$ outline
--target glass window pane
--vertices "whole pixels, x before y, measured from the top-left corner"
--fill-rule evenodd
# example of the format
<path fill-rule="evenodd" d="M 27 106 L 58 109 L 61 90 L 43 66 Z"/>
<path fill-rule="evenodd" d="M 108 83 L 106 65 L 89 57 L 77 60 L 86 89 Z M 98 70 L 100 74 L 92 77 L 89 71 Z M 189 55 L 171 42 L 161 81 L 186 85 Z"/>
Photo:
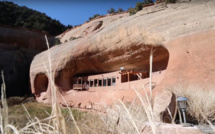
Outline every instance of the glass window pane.
<path fill-rule="evenodd" d="M 94 79 L 94 87 L 97 87 L 97 79 Z"/>
<path fill-rule="evenodd" d="M 108 84 L 106 85 L 111 86 L 111 78 L 108 78 Z"/>
<path fill-rule="evenodd" d="M 99 81 L 98 86 L 101 87 L 102 85 L 102 79 L 99 79 Z"/>
<path fill-rule="evenodd" d="M 90 80 L 90 87 L 93 87 L 93 80 Z"/>
<path fill-rule="evenodd" d="M 116 84 L 116 78 L 114 77 L 112 77 L 112 86 L 115 86 Z"/>
<path fill-rule="evenodd" d="M 107 78 L 104 78 L 103 81 L 103 86 L 106 86 L 107 84 Z"/>

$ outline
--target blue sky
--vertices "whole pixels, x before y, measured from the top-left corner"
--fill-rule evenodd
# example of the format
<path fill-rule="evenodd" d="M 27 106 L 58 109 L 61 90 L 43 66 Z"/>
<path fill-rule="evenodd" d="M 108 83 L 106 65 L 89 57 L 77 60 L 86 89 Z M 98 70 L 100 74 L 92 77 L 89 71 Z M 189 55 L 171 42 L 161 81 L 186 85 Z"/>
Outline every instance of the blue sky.
<path fill-rule="evenodd" d="M 88 18 L 93 16 L 93 15 L 99 13 L 97 14 L 105 15 L 110 8 L 113 8 L 117 10 L 119 8 L 126 10 L 131 7 L 135 7 L 136 2 L 143 2 L 143 0 L 7 0 L 15 3 L 21 6 L 27 6 L 27 7 L 44 13 L 54 19 L 58 20 L 65 25 L 73 25 L 73 26 L 81 24 L 88 20 Z M 6 1 L 4 0 L 0 0 L 1 1 Z"/>

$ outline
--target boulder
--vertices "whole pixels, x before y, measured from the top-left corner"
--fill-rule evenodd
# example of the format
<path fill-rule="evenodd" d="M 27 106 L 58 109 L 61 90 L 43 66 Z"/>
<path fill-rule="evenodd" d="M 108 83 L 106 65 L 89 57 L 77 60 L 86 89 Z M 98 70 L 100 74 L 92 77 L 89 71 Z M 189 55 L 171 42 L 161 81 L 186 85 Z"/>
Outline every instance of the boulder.
<path fill-rule="evenodd" d="M 161 93 L 156 95 L 154 99 L 153 110 L 153 112 L 155 116 L 155 121 L 157 122 L 162 121 L 160 122 L 171 123 L 173 122 L 174 123 L 177 111 L 176 98 L 176 96 L 170 91 L 164 91 Z"/>

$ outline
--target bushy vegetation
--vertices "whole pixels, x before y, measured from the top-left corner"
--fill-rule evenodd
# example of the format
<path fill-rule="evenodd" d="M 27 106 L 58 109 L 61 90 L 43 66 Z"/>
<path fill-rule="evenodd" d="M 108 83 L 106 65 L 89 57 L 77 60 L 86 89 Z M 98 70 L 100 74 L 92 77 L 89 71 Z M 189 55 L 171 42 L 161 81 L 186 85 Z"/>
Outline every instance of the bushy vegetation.
<path fill-rule="evenodd" d="M 132 8 L 132 7 L 128 9 L 129 15 L 133 15 L 137 13 L 138 12 L 134 9 L 136 8 Z"/>
<path fill-rule="evenodd" d="M 116 12 L 114 8 L 111 8 L 111 9 L 106 12 L 110 14 L 111 14 Z"/>
<path fill-rule="evenodd" d="M 106 12 L 109 14 L 118 13 L 123 12 L 125 11 L 121 8 L 120 8 L 117 10 L 116 10 L 113 8 L 112 8 Z M 100 16 L 103 16 L 99 14 L 95 14 L 91 17 L 89 17 L 89 21 L 90 21 Z"/>
<path fill-rule="evenodd" d="M 55 41 L 55 45 L 59 45 L 62 44 L 62 43 L 59 38 L 56 38 Z"/>
<path fill-rule="evenodd" d="M 111 10 L 107 10 L 107 13 L 110 14 L 123 12 L 125 11 L 121 8 L 118 8 L 118 10 L 116 10 L 113 8 L 109 9 Z"/>
<path fill-rule="evenodd" d="M 118 8 L 117 12 L 120 13 L 120 12 L 124 12 L 125 11 L 121 8 Z"/>
<path fill-rule="evenodd" d="M 174 3 L 178 0 L 166 0 L 166 3 Z"/>
<path fill-rule="evenodd" d="M 96 14 L 91 17 L 89 17 L 89 21 L 94 19 L 102 15 Z"/>
<path fill-rule="evenodd" d="M 142 2 L 137 2 L 135 6 L 135 10 L 138 11 L 142 10 L 144 3 Z"/>
<path fill-rule="evenodd" d="M 130 8 L 128 9 L 129 15 L 131 15 L 135 14 L 139 11 L 142 10 L 142 9 L 144 6 L 145 5 L 153 3 L 153 1 L 151 0 L 146 0 L 143 2 L 137 2 L 135 6 L 135 8 Z"/>
<path fill-rule="evenodd" d="M 48 33 L 53 35 L 57 35 L 61 33 L 67 29 L 73 27 L 70 25 L 66 26 L 62 24 L 57 20 L 53 19 L 49 17 L 44 13 L 39 12 L 35 10 L 30 9 L 25 6 L 18 6 L 18 5 L 11 2 L 2 1 L 1 3 L 0 1 L 0 24 L 14 26 L 28 28 L 30 28 L 45 32 L 49 32 Z"/>

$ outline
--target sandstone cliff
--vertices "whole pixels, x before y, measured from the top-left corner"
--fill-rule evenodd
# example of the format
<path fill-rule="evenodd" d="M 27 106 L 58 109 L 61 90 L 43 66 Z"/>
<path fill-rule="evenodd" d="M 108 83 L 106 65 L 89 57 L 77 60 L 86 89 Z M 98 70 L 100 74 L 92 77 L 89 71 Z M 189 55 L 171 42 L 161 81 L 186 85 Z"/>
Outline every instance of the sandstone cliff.
<path fill-rule="evenodd" d="M 7 97 L 14 96 L 18 96 L 23 95 L 30 94 L 29 76 L 29 72 L 30 64 L 34 56 L 47 48 L 46 45 L 44 36 L 45 35 L 40 32 L 30 30 L 11 27 L 5 26 L 0 26 L 0 70 L 5 72 L 4 73 L 4 77 L 6 82 L 7 91 Z M 52 44 L 54 40 L 54 39 L 53 37 L 49 39 Z M 0 77 L 0 82 L 1 84 L 2 80 Z"/>
<path fill-rule="evenodd" d="M 110 95 L 109 91 L 98 91 L 94 94 L 86 92 L 76 92 L 70 95 L 72 77 L 77 76 L 102 73 L 116 71 L 122 66 L 126 69 L 149 70 L 149 54 L 152 47 L 155 50 L 153 64 L 153 71 L 166 70 L 164 78 L 154 90 L 162 90 L 179 83 L 185 86 L 199 84 L 214 86 L 215 80 L 213 77 L 215 74 L 214 70 L 215 66 L 214 62 L 214 49 L 213 51 L 214 37 L 213 39 L 215 24 L 215 1 L 211 0 L 197 0 L 193 1 L 187 1 L 179 3 L 166 5 L 161 3 L 153 6 L 147 7 L 133 16 L 129 16 L 128 13 L 114 15 L 110 15 L 93 20 L 58 36 L 64 44 L 51 48 L 50 51 L 45 51 L 37 55 L 32 62 L 30 72 L 31 84 L 32 92 L 36 94 L 38 101 L 50 103 L 50 85 L 48 75 L 43 65 L 48 66 L 48 52 L 51 56 L 52 70 L 55 74 L 54 79 L 55 85 L 67 100 L 75 102 L 83 101 L 87 102 L 91 101 L 95 102 L 99 102 L 98 96 L 105 98 L 120 98 L 126 94 L 133 95 L 127 91 L 116 91 Z M 91 99 L 91 95 L 95 98 Z"/>

